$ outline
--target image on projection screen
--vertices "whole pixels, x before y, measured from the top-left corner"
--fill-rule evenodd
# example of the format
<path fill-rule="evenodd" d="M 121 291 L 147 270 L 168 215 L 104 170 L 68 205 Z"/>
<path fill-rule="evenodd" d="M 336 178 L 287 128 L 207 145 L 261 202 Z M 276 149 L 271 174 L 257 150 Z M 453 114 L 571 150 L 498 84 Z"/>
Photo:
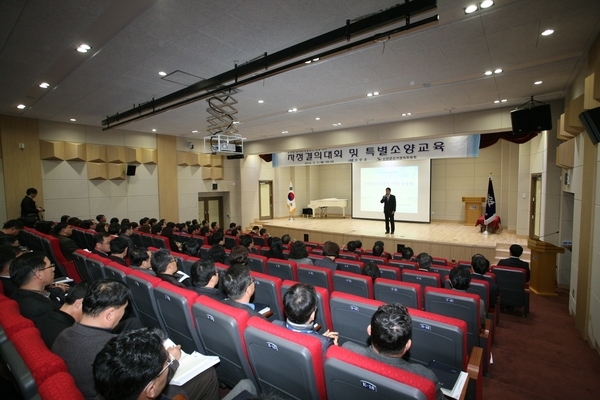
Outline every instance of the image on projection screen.
<path fill-rule="evenodd" d="M 358 218 L 379 219 L 383 220 L 383 206 L 380 201 L 385 193 L 385 188 L 389 186 L 392 190 L 392 194 L 396 196 L 396 212 L 395 220 L 400 221 L 423 222 L 430 222 L 430 198 L 431 164 L 430 160 L 402 160 L 371 163 L 353 163 L 352 168 L 352 180 L 353 184 L 352 199 L 353 217 Z"/>

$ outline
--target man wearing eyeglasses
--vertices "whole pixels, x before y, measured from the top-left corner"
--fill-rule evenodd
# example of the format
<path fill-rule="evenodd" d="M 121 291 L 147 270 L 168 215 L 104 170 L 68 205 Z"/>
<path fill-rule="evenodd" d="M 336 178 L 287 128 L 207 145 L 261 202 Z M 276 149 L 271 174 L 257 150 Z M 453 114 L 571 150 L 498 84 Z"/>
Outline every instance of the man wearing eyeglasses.
<path fill-rule="evenodd" d="M 11 280 L 16 284 L 17 288 L 13 290 L 11 297 L 19 304 L 20 311 L 23 316 L 30 319 L 37 325 L 44 315 L 49 312 L 60 308 L 64 300 L 64 287 L 55 287 L 48 291 L 46 287 L 53 284 L 54 274 L 54 266 L 43 252 L 30 252 L 22 255 L 14 259 L 11 263 L 9 269 Z"/>
<path fill-rule="evenodd" d="M 224 275 L 223 282 L 224 290 L 227 296 L 224 303 L 237 308 L 242 309 L 249 313 L 252 316 L 266 318 L 257 311 L 263 306 L 258 306 L 250 301 L 255 291 L 255 278 L 251 276 L 249 268 L 245 265 L 236 264 L 230 267 Z"/>
<path fill-rule="evenodd" d="M 94 384 L 92 365 L 96 356 L 103 348 L 109 340 L 116 336 L 112 332 L 124 315 L 130 296 L 129 288 L 121 281 L 109 279 L 102 279 L 94 282 L 88 291 L 82 303 L 83 315 L 79 322 L 61 332 L 55 341 L 52 347 L 53 352 L 63 358 L 70 374 L 74 377 L 76 385 L 86 399 L 95 399 L 97 394 Z M 168 387 L 167 390 L 173 395 L 184 391 L 188 399 L 219 399 L 218 379 L 214 368 L 210 368 L 180 387 Z M 181 355 L 180 346 L 168 348 L 168 353 L 175 359 L 179 359 Z M 177 364 L 173 363 L 171 370 L 176 370 Z M 127 365 L 126 368 L 134 368 L 134 365 Z"/>
<path fill-rule="evenodd" d="M 169 250 L 165 249 L 161 249 L 152 254 L 151 259 L 151 266 L 153 270 L 159 278 L 181 288 L 187 288 L 191 286 L 190 279 L 183 275 L 179 276 L 178 271 L 177 260 L 171 255 Z"/>

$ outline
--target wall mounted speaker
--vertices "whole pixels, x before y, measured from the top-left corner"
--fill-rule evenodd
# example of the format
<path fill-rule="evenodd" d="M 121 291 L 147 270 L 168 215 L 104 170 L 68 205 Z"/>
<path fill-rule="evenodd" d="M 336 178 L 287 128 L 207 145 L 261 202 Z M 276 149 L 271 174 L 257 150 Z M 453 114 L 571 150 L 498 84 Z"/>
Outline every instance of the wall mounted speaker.
<path fill-rule="evenodd" d="M 127 165 L 126 175 L 129 176 L 135 176 L 136 172 L 136 165 Z"/>
<path fill-rule="evenodd" d="M 541 105 L 523 109 L 519 109 L 511 111 L 511 122 L 514 135 L 523 135 L 535 132 L 552 129 L 552 124 L 551 107 L 547 104 Z"/>
<path fill-rule="evenodd" d="M 600 141 L 600 107 L 598 107 L 593 109 L 584 111 L 578 116 L 588 134 L 590 138 L 594 145 L 598 144 Z"/>

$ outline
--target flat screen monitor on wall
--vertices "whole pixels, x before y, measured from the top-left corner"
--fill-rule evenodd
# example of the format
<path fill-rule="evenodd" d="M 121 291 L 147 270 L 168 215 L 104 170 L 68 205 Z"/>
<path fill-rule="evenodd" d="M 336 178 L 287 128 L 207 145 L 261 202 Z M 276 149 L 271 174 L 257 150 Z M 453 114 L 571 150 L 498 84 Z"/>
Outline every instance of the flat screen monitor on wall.
<path fill-rule="evenodd" d="M 579 116 L 579 118 L 588 134 L 594 145 L 598 144 L 600 141 L 600 107 L 599 107 L 582 112 Z"/>
<path fill-rule="evenodd" d="M 390 187 L 396 198 L 397 207 L 395 217 L 395 221 L 420 222 L 430 222 L 431 206 L 431 160 L 425 159 L 423 160 L 406 160 L 360 163 L 352 163 L 352 214 L 354 218 L 379 219 L 384 220 L 383 206 L 380 202 L 385 192 L 385 187 Z"/>

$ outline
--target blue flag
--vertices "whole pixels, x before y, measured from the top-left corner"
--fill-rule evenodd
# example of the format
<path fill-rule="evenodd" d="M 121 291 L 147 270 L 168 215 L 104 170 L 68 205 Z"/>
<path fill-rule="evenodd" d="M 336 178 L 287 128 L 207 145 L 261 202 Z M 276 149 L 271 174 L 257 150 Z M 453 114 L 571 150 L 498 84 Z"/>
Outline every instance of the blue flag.
<path fill-rule="evenodd" d="M 486 202 L 485 219 L 484 224 L 487 225 L 495 219 L 496 215 L 496 205 L 494 193 L 492 179 L 490 175 L 489 180 L 488 189 Z"/>

